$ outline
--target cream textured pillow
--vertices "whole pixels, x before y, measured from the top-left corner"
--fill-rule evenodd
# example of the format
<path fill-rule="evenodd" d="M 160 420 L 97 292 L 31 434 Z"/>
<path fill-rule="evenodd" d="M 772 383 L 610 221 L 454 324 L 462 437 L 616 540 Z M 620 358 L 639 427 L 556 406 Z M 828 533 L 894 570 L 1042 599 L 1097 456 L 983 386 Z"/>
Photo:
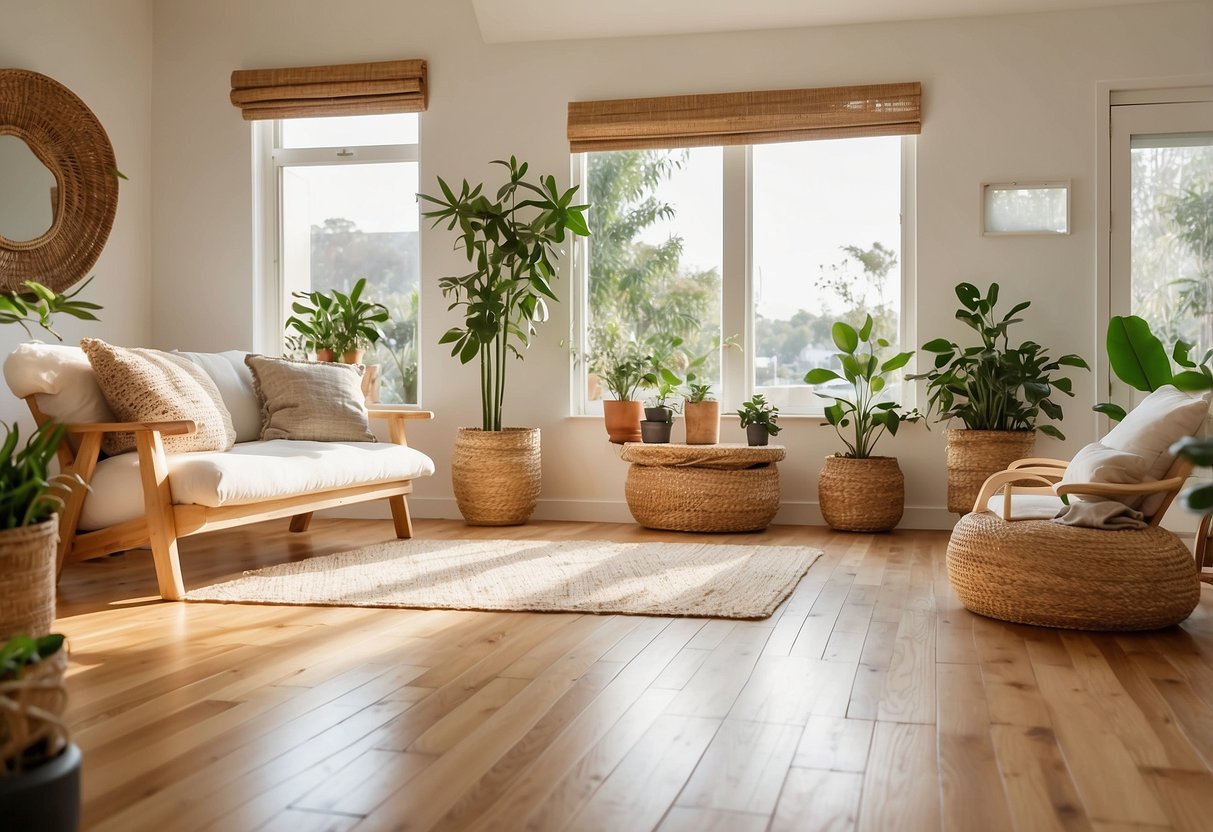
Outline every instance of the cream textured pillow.
<path fill-rule="evenodd" d="M 362 367 L 358 365 L 309 362 L 250 355 L 244 359 L 253 373 L 258 396 L 262 403 L 262 440 L 279 439 L 325 441 L 377 441 L 369 428 L 364 396 L 361 389 Z"/>
<path fill-rule="evenodd" d="M 1146 480 L 1147 460 L 1134 453 L 1110 448 L 1097 441 L 1084 447 L 1073 457 L 1061 481 L 1062 484 L 1075 483 L 1094 483 L 1137 484 Z M 1142 498 L 1138 496 L 1120 501 L 1133 507 L 1141 503 Z M 1077 494 L 1078 499 L 1098 502 L 1108 498 Z"/>
<path fill-rule="evenodd" d="M 96 339 L 82 339 L 81 347 L 93 368 L 98 384 L 116 419 L 129 422 L 194 420 L 198 430 L 192 434 L 164 437 L 165 452 L 226 451 L 234 445 L 235 432 L 218 390 L 206 374 L 185 357 L 151 349 L 117 347 Z M 113 455 L 135 450 L 134 433 L 112 433 L 105 436 L 102 447 L 107 454 Z"/>

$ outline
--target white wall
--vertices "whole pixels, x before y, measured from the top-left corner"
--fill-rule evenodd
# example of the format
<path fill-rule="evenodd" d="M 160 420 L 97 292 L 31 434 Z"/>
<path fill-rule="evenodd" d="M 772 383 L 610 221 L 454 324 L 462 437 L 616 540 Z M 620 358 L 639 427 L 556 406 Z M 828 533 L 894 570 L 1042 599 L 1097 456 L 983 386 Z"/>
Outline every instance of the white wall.
<path fill-rule="evenodd" d="M 253 254 L 250 129 L 227 99 L 233 69 L 423 57 L 430 61 L 431 105 L 422 122 L 422 180 L 487 177 L 489 160 L 514 153 L 540 171 L 567 178 L 569 158 L 564 128 L 568 100 L 916 80 L 924 86 L 924 130 L 918 142 L 917 340 L 964 334 L 953 318 L 955 283 L 999 281 L 1006 300 L 1033 300 L 1020 336 L 1093 358 L 1104 328 L 1095 318 L 1096 84 L 1106 80 L 1213 73 L 1213 10 L 1207 3 L 1180 3 L 1041 15 L 752 33 L 487 46 L 481 41 L 470 3 L 387 0 L 209 0 L 157 0 L 155 7 L 152 342 L 163 348 L 217 349 L 252 345 Z M 561 305 L 524 362 L 511 365 L 506 411 L 509 424 L 540 426 L 544 441 L 544 491 L 538 517 L 628 520 L 621 493 L 625 470 L 598 420 L 568 417 L 567 353 L 558 345 L 569 329 L 569 306 Z M 479 411 L 474 367 L 461 368 L 434 342 L 451 321 L 436 287 L 437 277 L 459 268 L 448 234 L 423 232 L 423 404 L 439 417 L 416 431 L 415 443 L 435 456 L 440 474 L 417 487 L 416 511 L 421 516 L 455 516 L 447 470 L 456 426 L 477 423 Z M 1068 237 L 984 239 L 977 232 L 979 182 L 1018 179 L 1072 179 L 1074 233 Z M 909 427 L 880 448 L 899 457 L 907 478 L 907 526 L 945 526 L 942 428 Z M 790 451 L 783 473 L 783 522 L 817 522 L 816 478 L 821 458 L 838 448 L 831 432 L 809 419 L 788 419 L 780 438 Z M 1041 453 L 1065 456 L 1094 437 L 1094 379 L 1079 377 L 1076 398 L 1067 403 L 1066 444 L 1040 439 Z M 735 422 L 724 426 L 724 439 L 741 440 Z"/>
<path fill-rule="evenodd" d="M 72 90 L 96 115 L 110 137 L 118 168 L 130 178 L 120 184 L 117 214 L 108 243 L 90 273 L 96 276 L 82 298 L 103 304 L 100 323 L 87 323 L 64 317 L 55 323 L 67 344 L 85 336 L 98 337 L 122 344 L 143 344 L 151 338 L 151 150 L 152 0 L 108 0 L 104 3 L 75 0 L 0 0 L 0 67 L 29 69 L 50 76 Z M 0 395 L 0 421 L 29 420 L 25 404 L 5 392 Z M 16 326 L 0 329 L 0 356 L 28 337 Z M 41 340 L 54 340 L 50 335 L 40 335 Z"/>

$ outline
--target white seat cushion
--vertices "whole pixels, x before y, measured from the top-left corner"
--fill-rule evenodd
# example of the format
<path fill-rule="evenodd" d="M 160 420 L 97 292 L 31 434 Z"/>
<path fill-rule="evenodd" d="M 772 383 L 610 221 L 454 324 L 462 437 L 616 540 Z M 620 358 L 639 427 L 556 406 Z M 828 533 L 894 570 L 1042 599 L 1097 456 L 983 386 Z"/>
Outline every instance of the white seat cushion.
<path fill-rule="evenodd" d="M 236 444 L 230 451 L 174 454 L 167 457 L 173 504 L 196 504 L 211 507 L 245 504 L 339 488 L 430 476 L 434 471 L 433 461 L 419 450 L 390 443 L 361 443 L 272 440 Z M 93 530 L 135 519 L 145 514 L 136 454 L 126 454 L 100 461 L 92 482 L 92 490 L 85 501 L 79 528 Z"/>
<path fill-rule="evenodd" d="M 990 498 L 987 504 L 988 511 L 1005 520 L 1031 520 L 1050 519 L 1054 518 L 1064 505 L 1060 497 L 1046 494 L 1035 494 L 1025 493 L 1012 495 L 1011 513 L 1009 517 L 1003 515 L 1004 499 L 1003 494 L 997 494 Z"/>

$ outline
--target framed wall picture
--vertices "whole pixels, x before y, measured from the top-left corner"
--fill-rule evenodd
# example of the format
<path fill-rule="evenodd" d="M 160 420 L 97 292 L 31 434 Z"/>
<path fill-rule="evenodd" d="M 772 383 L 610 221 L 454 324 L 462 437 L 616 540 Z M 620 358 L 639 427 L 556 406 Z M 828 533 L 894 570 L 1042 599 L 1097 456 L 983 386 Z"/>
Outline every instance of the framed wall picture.
<path fill-rule="evenodd" d="M 1066 235 L 1070 233 L 1070 180 L 1056 180 L 1052 181 L 1019 181 L 981 184 L 981 227 L 984 236 L 1045 235 Z"/>

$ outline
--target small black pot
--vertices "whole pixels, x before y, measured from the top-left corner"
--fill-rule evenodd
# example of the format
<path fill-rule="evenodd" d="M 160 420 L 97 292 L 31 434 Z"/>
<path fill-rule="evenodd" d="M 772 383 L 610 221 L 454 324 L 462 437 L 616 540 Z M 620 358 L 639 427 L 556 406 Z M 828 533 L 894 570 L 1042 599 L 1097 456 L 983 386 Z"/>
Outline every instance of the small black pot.
<path fill-rule="evenodd" d="M 640 422 L 643 443 L 657 444 L 669 443 L 673 426 L 671 422 L 650 420 L 645 419 Z"/>
<path fill-rule="evenodd" d="M 670 408 L 664 407 L 644 407 L 646 421 L 662 422 L 673 423 L 673 412 Z"/>
<path fill-rule="evenodd" d="M 769 435 L 765 425 L 759 424 L 751 424 L 746 427 L 747 438 L 749 446 L 764 446 L 768 445 Z"/>
<path fill-rule="evenodd" d="M 5 829 L 38 830 L 42 832 L 78 832 L 80 817 L 80 774 L 82 755 L 77 745 L 69 744 L 59 756 L 42 765 L 22 773 L 0 776 L 0 815 Z"/>

